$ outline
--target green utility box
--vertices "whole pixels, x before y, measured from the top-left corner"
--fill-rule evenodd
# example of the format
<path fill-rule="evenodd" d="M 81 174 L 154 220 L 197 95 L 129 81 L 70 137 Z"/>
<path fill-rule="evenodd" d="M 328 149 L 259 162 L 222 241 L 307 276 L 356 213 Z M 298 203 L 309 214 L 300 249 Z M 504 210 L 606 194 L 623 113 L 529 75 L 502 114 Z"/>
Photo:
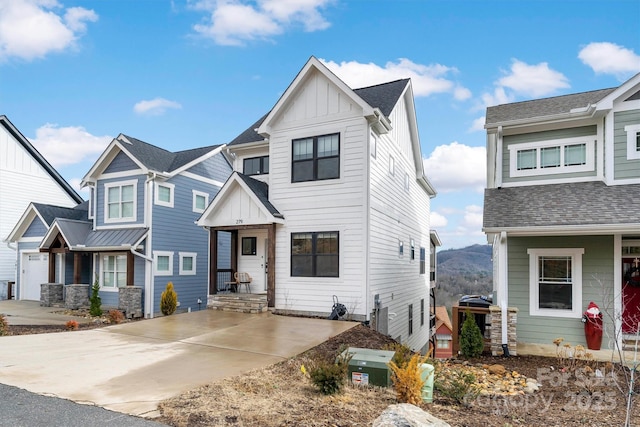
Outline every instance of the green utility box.
<path fill-rule="evenodd" d="M 387 387 L 391 385 L 391 373 L 387 364 L 391 361 L 396 352 L 392 351 L 365 349 L 364 348 L 350 347 L 342 354 L 343 357 L 347 353 L 352 355 L 348 367 L 348 374 L 350 379 L 353 384 L 366 385 L 371 385 Z"/>

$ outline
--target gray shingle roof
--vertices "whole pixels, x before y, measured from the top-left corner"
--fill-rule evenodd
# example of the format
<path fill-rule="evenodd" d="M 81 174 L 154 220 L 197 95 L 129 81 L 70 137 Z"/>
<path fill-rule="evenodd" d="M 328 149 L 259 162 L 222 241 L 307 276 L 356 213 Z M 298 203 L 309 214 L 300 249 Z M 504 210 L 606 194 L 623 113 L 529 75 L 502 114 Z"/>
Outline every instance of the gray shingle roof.
<path fill-rule="evenodd" d="M 586 107 L 598 102 L 618 88 L 605 89 L 548 98 L 519 102 L 488 107 L 486 113 L 486 125 L 495 125 L 501 123 L 510 121 L 557 115 L 557 114 L 568 113 L 573 109 Z"/>
<path fill-rule="evenodd" d="M 489 189 L 485 189 L 483 227 L 491 229 L 554 226 L 619 225 L 640 223 L 640 184 L 608 186 L 601 182 L 584 182 Z"/>
<path fill-rule="evenodd" d="M 353 91 L 372 107 L 379 108 L 384 115 L 388 117 L 400 98 L 410 80 L 408 79 L 402 79 L 373 86 L 356 89 Z M 269 114 L 269 111 L 239 135 L 227 145 L 231 146 L 252 142 L 263 141 L 265 139 L 254 130 L 260 126 Z"/>
<path fill-rule="evenodd" d="M 268 185 L 265 183 L 238 172 L 236 172 L 239 177 L 244 181 L 251 190 L 258 198 L 268 211 L 275 217 L 280 218 L 285 218 L 271 203 L 268 198 Z"/>
<path fill-rule="evenodd" d="M 215 145 L 175 152 L 171 152 L 130 136 L 124 135 L 132 144 L 124 144 L 127 150 L 149 169 L 160 172 L 171 172 L 179 168 L 219 147 L 219 145 Z"/>
<path fill-rule="evenodd" d="M 76 220 L 88 220 L 88 200 L 72 208 L 63 207 L 38 203 L 32 203 L 42 218 L 46 222 L 46 226 L 50 226 L 56 218 L 62 218 Z"/>

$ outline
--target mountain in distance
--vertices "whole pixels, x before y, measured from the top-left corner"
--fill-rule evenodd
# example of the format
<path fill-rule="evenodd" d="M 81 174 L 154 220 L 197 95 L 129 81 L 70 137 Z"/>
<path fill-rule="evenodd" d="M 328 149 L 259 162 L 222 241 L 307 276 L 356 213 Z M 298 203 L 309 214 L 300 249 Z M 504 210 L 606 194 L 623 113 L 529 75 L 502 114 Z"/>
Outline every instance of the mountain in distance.
<path fill-rule="evenodd" d="M 492 249 L 491 245 L 485 245 L 476 244 L 460 249 L 450 249 L 437 252 L 437 270 L 439 274 L 447 273 L 450 274 L 458 273 L 465 274 L 484 273 L 489 276 L 492 276 L 493 267 L 492 260 Z"/>

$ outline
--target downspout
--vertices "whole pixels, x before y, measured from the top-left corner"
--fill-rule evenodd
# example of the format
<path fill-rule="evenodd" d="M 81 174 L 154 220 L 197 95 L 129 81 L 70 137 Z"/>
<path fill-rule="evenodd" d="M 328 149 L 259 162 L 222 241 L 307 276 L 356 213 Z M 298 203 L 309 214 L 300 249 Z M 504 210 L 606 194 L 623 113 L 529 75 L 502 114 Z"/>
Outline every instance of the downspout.
<path fill-rule="evenodd" d="M 153 266 L 152 247 L 152 217 L 153 195 L 153 183 L 157 175 L 155 171 L 148 176 L 145 182 L 145 226 L 148 228 L 146 240 L 147 239 L 146 249 L 147 255 L 137 254 L 132 250 L 133 253 L 145 259 L 145 290 L 144 307 L 145 317 L 150 318 L 154 318 L 154 287 Z"/>
<path fill-rule="evenodd" d="M 499 295 L 502 319 L 501 322 L 501 329 L 502 347 L 504 356 L 509 356 L 508 343 L 508 312 L 507 308 L 508 302 L 508 295 L 507 276 L 508 272 L 507 259 L 508 259 L 507 252 L 507 232 L 501 231 L 499 239 L 499 258 L 500 256 L 499 263 L 500 274 L 499 281 Z"/>
<path fill-rule="evenodd" d="M 495 174 L 495 180 L 494 189 L 495 187 L 499 188 L 502 187 L 503 179 L 502 173 L 503 161 L 503 127 L 499 125 L 497 133 L 496 155 Z"/>
<path fill-rule="evenodd" d="M 17 267 L 18 265 L 17 250 L 17 246 L 12 246 L 10 241 L 6 241 L 6 246 L 10 249 L 17 253 L 15 257 L 14 255 L 15 264 L 16 268 L 14 270 L 14 276 L 13 280 L 16 285 L 18 283 L 17 279 L 18 275 L 18 271 Z"/>

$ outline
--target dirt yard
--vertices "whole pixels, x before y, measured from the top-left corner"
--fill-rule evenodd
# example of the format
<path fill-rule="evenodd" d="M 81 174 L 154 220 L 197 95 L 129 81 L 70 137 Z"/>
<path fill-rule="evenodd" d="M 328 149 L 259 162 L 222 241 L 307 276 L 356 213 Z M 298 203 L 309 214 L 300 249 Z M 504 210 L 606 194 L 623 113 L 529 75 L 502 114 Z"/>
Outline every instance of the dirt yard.
<path fill-rule="evenodd" d="M 174 426 L 275 426 L 344 427 L 369 426 L 387 406 L 397 403 L 393 388 L 346 386 L 342 393 L 334 396 L 324 396 L 318 392 L 300 370 L 301 365 L 309 366 L 312 360 L 334 358 L 340 348 L 347 346 L 381 349 L 386 345 L 393 343 L 392 339 L 360 325 L 298 356 L 275 365 L 201 387 L 164 402 L 160 406 L 162 416 L 158 421 Z M 479 381 L 490 381 L 489 389 L 504 384 L 504 390 L 511 389 L 509 384 L 524 383 L 526 378 L 534 378 L 541 385 L 540 390 L 527 395 L 517 391 L 509 395 L 483 394 L 458 404 L 435 391 L 433 404 L 421 404 L 422 408 L 453 426 L 466 427 L 492 427 L 543 426 L 548 427 L 623 426 L 626 414 L 626 400 L 613 381 L 609 380 L 612 371 L 617 375 L 618 383 L 622 384 L 622 372 L 611 364 L 591 362 L 577 362 L 566 359 L 523 356 L 505 358 L 484 356 L 476 359 L 448 362 L 449 367 L 463 367 L 476 373 Z M 65 326 L 9 326 L 11 334 L 62 332 Z M 636 385 L 630 424 L 640 427 L 640 386 Z M 486 366 L 501 364 L 507 372 L 493 376 L 486 371 Z M 607 380 L 597 380 L 593 373 L 597 370 L 605 373 Z M 97 323 L 89 327 L 101 327 Z"/>

